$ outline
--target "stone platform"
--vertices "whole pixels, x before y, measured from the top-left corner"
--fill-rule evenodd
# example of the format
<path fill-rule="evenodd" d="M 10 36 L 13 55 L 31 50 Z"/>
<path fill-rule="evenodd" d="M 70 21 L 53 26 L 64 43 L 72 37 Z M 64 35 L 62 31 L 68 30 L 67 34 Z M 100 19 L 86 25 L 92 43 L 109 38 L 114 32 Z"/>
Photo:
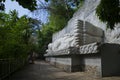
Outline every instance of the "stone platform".
<path fill-rule="evenodd" d="M 58 67 L 64 70 L 64 71 L 71 72 L 80 71 L 81 70 L 80 67 L 81 67 L 79 63 L 80 59 L 79 61 L 79 57 L 78 59 L 77 56 L 79 53 L 79 49 L 74 47 L 71 47 L 66 49 L 53 52 L 52 51 L 46 54 L 45 53 L 46 58 L 46 62 L 47 61 L 56 66 L 57 67 Z"/>
<path fill-rule="evenodd" d="M 84 68 L 85 65 L 88 63 L 86 61 L 86 64 L 85 64 L 83 60 L 85 59 L 87 61 L 87 57 L 85 58 L 84 55 L 92 54 L 96 54 L 94 55 L 98 54 L 98 43 L 93 43 L 91 44 L 78 47 L 80 48 L 74 47 L 70 47 L 66 49 L 57 51 L 52 52 L 54 51 L 49 52 L 51 51 L 48 52 L 50 53 L 45 54 L 46 60 L 47 61 L 51 63 L 52 65 L 56 65 L 55 66 L 60 68 L 64 70 L 64 71 L 71 72 L 82 71 L 86 70 Z M 85 51 L 87 52 L 84 52 Z M 87 71 L 87 68 L 86 69 Z"/>

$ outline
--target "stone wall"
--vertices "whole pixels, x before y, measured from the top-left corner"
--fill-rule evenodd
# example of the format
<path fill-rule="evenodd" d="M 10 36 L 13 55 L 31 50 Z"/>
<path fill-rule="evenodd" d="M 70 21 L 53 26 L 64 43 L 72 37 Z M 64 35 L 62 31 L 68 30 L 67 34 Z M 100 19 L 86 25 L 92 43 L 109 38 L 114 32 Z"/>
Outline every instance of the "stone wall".
<path fill-rule="evenodd" d="M 103 44 L 104 40 L 104 33 L 102 29 L 97 27 L 94 25 L 86 21 L 85 22 L 84 30 L 82 31 L 84 31 L 83 36 L 84 44 L 87 44 L 97 42 L 102 42 Z"/>
<path fill-rule="evenodd" d="M 67 57 L 67 58 L 62 57 L 64 58 L 60 57 L 55 58 L 57 57 L 48 57 L 47 60 L 48 61 L 50 61 L 51 64 L 53 61 L 54 65 L 56 63 L 63 64 L 66 65 L 64 64 L 68 65 L 71 65 L 71 58 Z M 48 60 L 48 59 L 49 59 L 49 60 Z"/>
<path fill-rule="evenodd" d="M 70 72 L 71 72 L 71 67 L 72 61 L 71 63 L 71 58 L 67 57 L 68 58 L 60 57 L 61 58 L 53 57 L 47 57 L 46 60 L 47 61 L 51 64 L 54 65 L 54 66 L 59 68 L 65 71 Z"/>
<path fill-rule="evenodd" d="M 85 55 L 83 59 L 84 64 L 83 62 L 84 66 L 84 70 L 89 73 L 93 75 L 95 77 L 101 77 L 102 76 L 101 65 L 101 59 L 100 54 L 98 55 L 99 54 L 95 55 Z"/>
<path fill-rule="evenodd" d="M 47 57 L 46 60 L 47 61 L 51 64 L 67 72 L 70 72 L 81 71 L 80 58 L 81 57 L 69 56 L 62 56 L 60 57 Z"/>
<path fill-rule="evenodd" d="M 87 54 L 88 55 L 80 55 L 74 56 L 76 55 L 72 56 L 67 57 L 69 56 L 64 57 L 66 56 L 56 57 L 47 57 L 46 60 L 47 61 L 49 62 L 53 65 L 59 68 L 60 68 L 65 71 L 70 72 L 81 71 L 85 71 L 91 74 L 96 77 L 101 77 L 102 76 L 101 67 L 101 59 L 100 54 L 92 54 L 92 56 Z"/>

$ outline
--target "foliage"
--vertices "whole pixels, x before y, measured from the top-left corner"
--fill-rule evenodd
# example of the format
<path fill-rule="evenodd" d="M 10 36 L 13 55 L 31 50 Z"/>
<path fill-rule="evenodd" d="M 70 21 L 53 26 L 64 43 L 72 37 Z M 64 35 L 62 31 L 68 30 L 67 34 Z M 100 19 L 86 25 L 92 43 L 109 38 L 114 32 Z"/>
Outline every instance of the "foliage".
<path fill-rule="evenodd" d="M 79 7 L 80 3 L 84 1 L 85 0 L 61 0 L 61 2 L 64 2 L 61 4 L 65 4 L 64 3 L 70 6 L 73 7 Z M 53 1 L 54 3 L 56 1 L 57 3 L 57 0 L 44 0 L 47 2 Z"/>
<path fill-rule="evenodd" d="M 23 8 L 26 8 L 32 11 L 36 9 L 37 3 L 36 5 L 36 0 L 10 0 L 12 1 L 16 1 L 20 4 L 18 5 L 22 5 Z M 7 0 L 0 0 L 1 4 L 0 2 L 0 10 L 4 10 L 5 6 L 4 7 L 4 2 Z"/>
<path fill-rule="evenodd" d="M 38 33 L 38 43 L 39 47 L 38 45 L 39 50 L 38 50 L 40 58 L 43 59 L 44 59 L 44 55 L 46 52 L 47 47 L 48 45 L 52 40 L 52 35 L 54 31 L 54 29 L 53 28 L 48 25 L 50 24 L 46 24 L 42 26 L 42 28 Z"/>
<path fill-rule="evenodd" d="M 35 45 L 31 42 L 33 41 L 30 41 L 33 31 L 33 26 L 30 25 L 31 23 L 30 19 L 26 16 L 21 16 L 23 17 L 18 18 L 18 13 L 14 10 L 15 11 L 11 11 L 10 14 L 0 13 L 0 58 L 26 58 L 28 54 L 33 48 L 32 46 Z"/>
<path fill-rule="evenodd" d="M 107 28 L 114 29 L 114 26 L 115 24 L 120 22 L 120 4 L 119 0 L 101 0 L 99 5 L 97 7 L 96 12 L 100 20 L 107 23 Z"/>

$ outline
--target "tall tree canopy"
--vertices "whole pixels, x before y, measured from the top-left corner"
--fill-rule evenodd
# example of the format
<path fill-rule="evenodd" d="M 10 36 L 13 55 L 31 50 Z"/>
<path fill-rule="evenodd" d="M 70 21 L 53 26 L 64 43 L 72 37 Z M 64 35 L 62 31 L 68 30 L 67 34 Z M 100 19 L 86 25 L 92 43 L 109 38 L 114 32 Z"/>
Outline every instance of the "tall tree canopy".
<path fill-rule="evenodd" d="M 31 11 L 35 10 L 37 5 L 36 0 L 10 0 L 13 1 L 17 1 L 19 4 L 20 5 L 24 8 L 26 8 L 30 10 Z M 4 10 L 5 9 L 4 2 L 7 0 L 0 0 L 0 10 Z"/>
<path fill-rule="evenodd" d="M 18 15 L 18 13 L 14 10 L 15 11 L 11 11 L 10 14 L 0 13 L 0 58 L 26 58 L 28 54 L 32 49 L 33 51 L 34 46 L 33 46 L 34 44 L 32 39 L 31 41 L 32 37 L 32 36 L 35 30 L 34 31 L 34 26 L 30 24 L 33 24 L 31 18 L 27 17 L 28 16 L 23 16 L 19 18 Z"/>
<path fill-rule="evenodd" d="M 115 24 L 120 22 L 120 0 L 101 0 L 99 5 L 98 6 L 96 10 L 96 12 L 100 20 L 107 23 L 107 28 L 114 29 L 115 25 Z"/>

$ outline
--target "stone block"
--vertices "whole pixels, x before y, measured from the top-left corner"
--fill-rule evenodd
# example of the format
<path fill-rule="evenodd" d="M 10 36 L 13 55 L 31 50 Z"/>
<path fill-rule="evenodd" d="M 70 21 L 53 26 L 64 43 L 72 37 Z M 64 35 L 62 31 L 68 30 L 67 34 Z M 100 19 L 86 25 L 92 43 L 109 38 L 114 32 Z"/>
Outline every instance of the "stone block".
<path fill-rule="evenodd" d="M 103 38 L 101 37 L 91 36 L 93 35 L 87 34 L 86 33 L 84 34 L 83 35 L 84 44 L 94 43 L 95 42 L 99 42 L 97 43 L 103 42 Z"/>
<path fill-rule="evenodd" d="M 85 66 L 85 70 L 91 77 L 95 78 L 99 78 L 102 77 L 101 73 L 98 69 L 98 66 L 94 66 L 87 65 Z"/>
<path fill-rule="evenodd" d="M 103 37 L 104 33 L 103 35 L 103 30 L 95 26 L 88 22 L 85 22 L 85 33 L 89 34 L 93 36 L 99 37 Z"/>

